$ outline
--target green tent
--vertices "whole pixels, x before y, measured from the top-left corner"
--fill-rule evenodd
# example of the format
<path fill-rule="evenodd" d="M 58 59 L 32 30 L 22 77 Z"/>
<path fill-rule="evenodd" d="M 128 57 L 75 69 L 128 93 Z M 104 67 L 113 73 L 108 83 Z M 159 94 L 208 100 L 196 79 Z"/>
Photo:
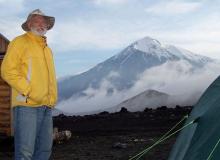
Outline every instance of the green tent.
<path fill-rule="evenodd" d="M 193 123 L 182 130 L 175 143 L 169 156 L 168 160 L 220 160 L 220 143 L 219 145 L 220 137 L 220 75 L 208 88 L 194 107 L 187 120 L 184 125 L 186 125 L 193 121 Z"/>

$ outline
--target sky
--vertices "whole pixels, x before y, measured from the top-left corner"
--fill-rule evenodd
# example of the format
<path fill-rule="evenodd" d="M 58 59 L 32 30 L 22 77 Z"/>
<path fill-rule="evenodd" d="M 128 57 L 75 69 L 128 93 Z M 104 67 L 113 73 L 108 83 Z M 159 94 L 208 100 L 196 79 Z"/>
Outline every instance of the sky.
<path fill-rule="evenodd" d="M 54 28 L 47 33 L 48 42 L 53 51 L 58 78 L 81 73 L 89 69 L 118 53 L 132 43 L 147 36 L 158 40 L 163 44 L 168 44 L 187 49 L 195 53 L 211 57 L 220 59 L 220 1 L 216 0 L 125 0 L 65 0 L 61 1 L 55 0 L 46 0 L 42 1 L 36 0 L 0 0 L 0 33 L 10 40 L 25 32 L 21 28 L 21 24 L 25 21 L 29 13 L 33 10 L 39 8 L 47 15 L 54 16 L 56 20 Z"/>

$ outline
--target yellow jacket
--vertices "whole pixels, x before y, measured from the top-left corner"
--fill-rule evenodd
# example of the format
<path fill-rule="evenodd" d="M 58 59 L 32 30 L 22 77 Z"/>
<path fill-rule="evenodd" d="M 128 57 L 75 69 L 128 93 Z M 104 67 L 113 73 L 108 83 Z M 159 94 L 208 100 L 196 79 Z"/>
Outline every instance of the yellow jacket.
<path fill-rule="evenodd" d="M 13 40 L 9 44 L 7 52 L 3 60 L 1 68 L 1 75 L 4 80 L 12 87 L 12 107 L 20 105 L 34 107 L 45 105 L 52 107 L 56 104 L 57 98 L 57 83 L 55 73 L 52 51 L 46 44 L 46 38 L 36 35 L 31 32 L 26 33 L 17 37 Z"/>

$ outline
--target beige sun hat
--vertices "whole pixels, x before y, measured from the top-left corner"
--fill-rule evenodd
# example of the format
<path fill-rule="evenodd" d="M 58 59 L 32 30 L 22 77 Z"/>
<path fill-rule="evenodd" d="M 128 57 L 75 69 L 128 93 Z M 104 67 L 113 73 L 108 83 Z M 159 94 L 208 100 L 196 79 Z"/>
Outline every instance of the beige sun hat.
<path fill-rule="evenodd" d="M 30 30 L 27 24 L 28 24 L 29 20 L 31 19 L 33 15 L 39 15 L 44 17 L 45 18 L 48 25 L 48 30 L 49 30 L 53 27 L 55 22 L 55 18 L 50 16 L 46 16 L 40 9 L 36 9 L 30 13 L 27 18 L 27 19 L 21 26 L 24 31 L 30 31 Z"/>

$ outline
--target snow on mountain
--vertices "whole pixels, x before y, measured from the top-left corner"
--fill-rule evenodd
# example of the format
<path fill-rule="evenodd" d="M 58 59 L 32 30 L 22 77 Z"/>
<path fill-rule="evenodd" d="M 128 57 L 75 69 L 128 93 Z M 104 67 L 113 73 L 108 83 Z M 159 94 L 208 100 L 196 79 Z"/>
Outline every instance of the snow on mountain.
<path fill-rule="evenodd" d="M 149 37 L 146 37 L 133 43 L 119 53 L 103 62 L 98 64 L 94 67 L 84 73 L 66 78 L 58 82 L 59 100 L 58 107 L 62 110 L 70 112 L 74 111 L 87 112 L 87 111 L 100 110 L 114 106 L 127 99 L 140 93 L 150 89 L 156 90 L 170 94 L 183 94 L 181 92 L 187 92 L 186 86 L 190 86 L 190 92 L 199 92 L 204 90 L 212 80 L 214 80 L 220 72 L 220 64 L 217 60 L 204 56 L 198 55 L 186 50 L 170 45 L 165 46 L 158 41 Z M 193 85 L 198 79 L 199 83 Z M 185 86 L 185 89 L 180 87 Z"/>
<path fill-rule="evenodd" d="M 200 65 L 209 62 L 214 61 L 211 58 L 195 54 L 187 50 L 170 45 L 160 45 L 162 44 L 158 41 L 149 37 L 146 37 L 134 43 L 132 46 L 135 49 L 146 53 L 147 54 L 153 54 L 151 55 L 156 56 L 160 59 L 164 58 L 172 60 L 183 59 L 184 59 L 190 62 L 199 64 Z"/>
<path fill-rule="evenodd" d="M 162 57 L 173 58 L 173 55 L 169 53 L 166 49 L 166 48 L 163 47 L 160 42 L 156 40 L 149 37 L 146 37 L 134 43 L 132 46 L 134 49 L 141 51 L 147 54 L 152 54 L 150 55 L 157 56 L 160 60 L 161 58 Z"/>

